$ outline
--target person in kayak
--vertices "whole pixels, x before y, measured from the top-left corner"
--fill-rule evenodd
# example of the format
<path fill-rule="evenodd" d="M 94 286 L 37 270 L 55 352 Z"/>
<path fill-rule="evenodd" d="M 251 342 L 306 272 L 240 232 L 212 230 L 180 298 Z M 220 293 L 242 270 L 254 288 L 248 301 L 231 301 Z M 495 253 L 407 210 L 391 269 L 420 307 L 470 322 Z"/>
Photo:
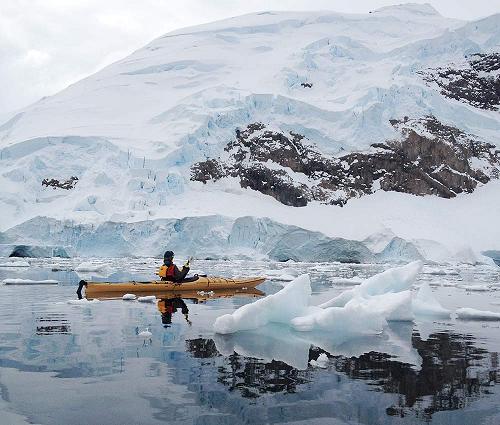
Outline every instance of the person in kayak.
<path fill-rule="evenodd" d="M 189 258 L 183 266 L 181 271 L 173 262 L 174 254 L 172 251 L 166 251 L 164 255 L 164 264 L 160 268 L 159 275 L 162 281 L 170 281 L 179 284 L 183 282 L 191 282 L 197 280 L 198 276 L 196 275 L 190 278 L 185 278 L 189 272 L 190 268 L 190 263 Z"/>

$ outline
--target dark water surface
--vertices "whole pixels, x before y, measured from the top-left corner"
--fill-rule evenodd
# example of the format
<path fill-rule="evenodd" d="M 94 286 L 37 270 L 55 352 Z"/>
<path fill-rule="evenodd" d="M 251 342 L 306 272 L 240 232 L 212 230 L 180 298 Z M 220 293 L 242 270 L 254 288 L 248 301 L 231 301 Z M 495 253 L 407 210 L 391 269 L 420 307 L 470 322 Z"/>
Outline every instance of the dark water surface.
<path fill-rule="evenodd" d="M 454 320 L 391 324 L 383 335 L 335 345 L 326 334 L 297 333 L 276 324 L 259 331 L 224 336 L 213 334 L 212 325 L 216 317 L 255 299 L 247 297 L 186 299 L 145 304 L 118 300 L 72 304 L 79 275 L 73 271 L 79 260 L 30 260 L 35 267 L 31 269 L 0 269 L 0 278 L 59 279 L 58 286 L 0 286 L 0 425 L 12 425 L 26 423 L 67 425 L 92 424 L 272 424 L 500 424 L 499 363 L 500 331 L 498 322 L 470 322 Z M 440 270 L 426 268 L 421 278 L 435 286 L 436 295 L 447 308 L 469 306 L 495 311 L 500 309 L 499 274 L 494 268 L 462 266 Z M 311 272 L 315 297 L 319 302 L 350 286 L 340 278 L 365 278 L 388 267 L 335 264 L 294 264 L 295 268 Z M 124 278 L 149 279 L 154 260 L 108 259 L 106 273 L 116 280 Z M 291 265 L 238 262 L 202 262 L 196 265 L 211 274 L 261 274 L 263 269 L 279 269 Z M 465 291 L 460 284 L 491 285 L 490 290 L 482 292 Z M 271 280 L 259 288 L 268 293 L 276 292 L 282 286 Z M 312 366 L 309 361 L 317 359 L 323 352 L 329 357 L 325 367 Z M 138 335 L 146 330 L 151 332 L 151 338 Z"/>

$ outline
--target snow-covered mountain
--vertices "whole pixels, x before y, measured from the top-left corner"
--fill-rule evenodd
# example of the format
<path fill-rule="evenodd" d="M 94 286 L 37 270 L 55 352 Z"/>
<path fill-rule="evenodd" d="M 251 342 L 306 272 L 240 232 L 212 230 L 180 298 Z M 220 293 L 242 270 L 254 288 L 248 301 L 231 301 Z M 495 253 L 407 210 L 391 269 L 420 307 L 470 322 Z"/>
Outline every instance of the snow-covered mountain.
<path fill-rule="evenodd" d="M 405 4 L 376 10 L 363 15 L 326 12 L 262 12 L 172 32 L 95 74 L 28 107 L 0 125 L 0 203 L 3 231 L 40 215 L 57 219 L 57 229 L 71 224 L 97 225 L 109 221 L 128 223 L 154 219 L 200 217 L 199 226 L 210 224 L 204 216 L 251 217 L 267 217 L 274 222 L 322 232 L 326 237 L 358 240 L 377 241 L 389 259 L 393 250 L 429 257 L 474 251 L 500 249 L 500 229 L 495 223 L 500 215 L 500 131 L 500 14 L 469 23 L 441 17 L 430 5 Z M 32 221 L 22 227 L 31 243 L 55 242 L 49 233 L 40 241 Z M 4 242 L 20 243 L 18 230 L 3 234 Z M 222 234 L 228 238 L 232 231 L 226 226 Z"/>

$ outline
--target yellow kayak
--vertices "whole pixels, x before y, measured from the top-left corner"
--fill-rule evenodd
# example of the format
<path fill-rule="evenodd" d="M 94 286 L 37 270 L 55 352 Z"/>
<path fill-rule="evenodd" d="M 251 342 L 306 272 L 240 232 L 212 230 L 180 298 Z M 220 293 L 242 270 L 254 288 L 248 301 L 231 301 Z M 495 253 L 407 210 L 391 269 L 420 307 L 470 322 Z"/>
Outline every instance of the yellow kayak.
<path fill-rule="evenodd" d="M 220 289 L 205 291 L 207 290 L 174 290 L 168 291 L 156 290 L 146 293 L 149 295 L 153 295 L 158 299 L 168 299 L 179 298 L 196 300 L 200 303 L 219 298 L 231 298 L 235 296 L 256 297 L 261 297 L 265 295 L 265 293 L 255 288 L 238 289 Z M 117 292 L 116 290 L 111 292 L 103 292 L 95 293 L 92 295 L 86 294 L 86 299 L 100 299 L 100 300 L 121 298 L 124 295 L 130 291 Z"/>
<path fill-rule="evenodd" d="M 267 280 L 262 277 L 253 277 L 232 279 L 228 278 L 204 276 L 200 276 L 197 280 L 190 282 L 176 283 L 165 281 L 135 282 L 136 281 L 118 283 L 104 282 L 91 282 L 81 281 L 79 287 L 79 292 L 84 286 L 86 298 L 95 297 L 102 293 L 123 293 L 121 294 L 130 293 L 137 294 L 176 291 L 208 291 L 222 289 L 244 289 L 253 288 Z"/>

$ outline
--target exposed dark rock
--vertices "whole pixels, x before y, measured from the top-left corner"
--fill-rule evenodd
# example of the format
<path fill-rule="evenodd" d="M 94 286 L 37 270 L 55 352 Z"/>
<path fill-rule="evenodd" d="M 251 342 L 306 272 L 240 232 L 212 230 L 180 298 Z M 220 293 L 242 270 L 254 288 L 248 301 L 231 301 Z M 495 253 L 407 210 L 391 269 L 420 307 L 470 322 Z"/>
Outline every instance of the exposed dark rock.
<path fill-rule="evenodd" d="M 497 110 L 500 105 L 500 74 L 495 75 L 494 72 L 500 69 L 500 53 L 492 53 L 490 54 L 475 54 L 468 57 L 468 66 L 460 68 L 451 66 L 444 68 L 429 69 L 420 73 L 428 83 L 436 83 L 444 96 L 468 103 L 473 106 L 478 108 L 490 110 Z"/>
<path fill-rule="evenodd" d="M 71 176 L 68 180 L 64 181 L 60 181 L 56 179 L 48 179 L 46 178 L 42 180 L 42 186 L 51 187 L 55 190 L 55 189 L 59 188 L 67 190 L 73 189 L 79 179 L 75 176 Z"/>
<path fill-rule="evenodd" d="M 307 83 L 301 83 L 301 86 L 305 88 L 312 88 L 313 84 L 314 83 L 309 83 L 305 82 Z"/>
<path fill-rule="evenodd" d="M 405 117 L 401 120 L 391 120 L 391 124 L 401 133 L 401 139 L 372 144 L 372 151 L 351 153 L 338 158 L 326 156 L 318 151 L 301 135 L 292 132 L 286 133 L 268 130 L 263 123 L 252 123 L 242 130 L 236 130 L 236 137 L 224 147 L 229 156 L 225 161 L 213 158 L 196 164 L 192 167 L 192 180 L 204 182 L 215 181 L 228 176 L 239 178 L 241 186 L 272 196 L 283 204 L 300 207 L 311 201 L 317 201 L 329 204 L 343 205 L 351 198 L 369 194 L 378 188 L 387 191 L 396 191 L 419 195 L 434 195 L 449 198 L 463 192 L 472 192 L 479 183 L 487 183 L 490 179 L 498 177 L 499 154 L 491 144 L 485 143 L 453 127 L 445 125 L 432 116 L 416 120 Z"/>

